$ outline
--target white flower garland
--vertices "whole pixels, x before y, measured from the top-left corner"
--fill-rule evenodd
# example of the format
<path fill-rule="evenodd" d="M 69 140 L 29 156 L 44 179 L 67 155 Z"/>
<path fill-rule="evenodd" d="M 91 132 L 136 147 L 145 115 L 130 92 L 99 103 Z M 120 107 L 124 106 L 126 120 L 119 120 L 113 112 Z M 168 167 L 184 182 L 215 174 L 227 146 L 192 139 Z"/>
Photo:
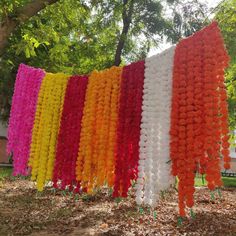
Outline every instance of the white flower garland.
<path fill-rule="evenodd" d="M 171 176 L 170 169 L 169 138 L 171 105 L 172 87 L 172 82 L 173 60 L 175 47 L 171 47 L 160 54 L 147 58 L 145 62 L 145 73 L 143 97 L 142 116 L 141 126 L 140 145 L 139 170 L 136 188 L 136 201 L 138 205 L 143 203 L 155 207 L 161 191 L 165 190 L 174 182 L 174 178 Z"/>

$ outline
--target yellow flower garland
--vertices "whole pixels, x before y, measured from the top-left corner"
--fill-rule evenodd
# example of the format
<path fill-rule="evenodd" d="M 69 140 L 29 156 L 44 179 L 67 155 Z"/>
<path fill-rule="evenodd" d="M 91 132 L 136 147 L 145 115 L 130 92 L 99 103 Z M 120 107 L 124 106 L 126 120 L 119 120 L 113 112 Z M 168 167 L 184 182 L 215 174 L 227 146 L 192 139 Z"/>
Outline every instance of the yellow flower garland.
<path fill-rule="evenodd" d="M 53 172 L 55 156 L 57 137 L 59 132 L 61 116 L 62 114 L 64 102 L 66 88 L 69 77 L 63 74 L 57 74 L 56 77 L 56 82 L 54 99 L 53 119 L 51 135 L 49 147 L 50 147 L 48 157 L 46 180 L 51 180 Z"/>
<path fill-rule="evenodd" d="M 56 74 L 52 74 L 48 73 L 45 77 L 40 90 L 36 113 L 35 125 L 33 131 L 32 142 L 30 156 L 30 162 L 32 169 L 32 179 L 37 181 L 37 190 L 42 191 L 46 180 L 50 180 L 52 176 L 55 156 L 56 142 L 59 129 L 60 125 L 60 120 L 64 99 L 65 91 L 68 79 L 68 76 L 60 73 Z"/>
<path fill-rule="evenodd" d="M 82 122 L 82 127 L 80 139 L 80 145 L 77 162 L 76 172 L 78 181 L 82 181 L 82 186 L 88 188 L 88 192 L 92 192 L 95 187 L 100 186 L 107 182 L 109 186 L 112 186 L 114 177 L 114 158 L 116 131 L 118 116 L 118 109 L 120 85 L 121 80 L 122 68 L 120 67 L 114 67 L 100 72 L 94 71 L 89 78 L 85 101 L 84 112 Z"/>
<path fill-rule="evenodd" d="M 46 97 L 48 86 L 49 78 L 46 74 L 45 77 L 42 82 L 39 93 L 38 98 L 35 116 L 33 129 L 32 134 L 32 138 L 30 150 L 29 166 L 32 168 L 31 174 L 31 178 L 32 180 L 36 180 L 38 168 L 39 158 L 40 149 L 41 143 L 41 139 L 37 137 L 41 137 L 42 133 L 42 120 L 41 113 L 42 115 L 43 106 L 46 102 L 48 98 Z"/>

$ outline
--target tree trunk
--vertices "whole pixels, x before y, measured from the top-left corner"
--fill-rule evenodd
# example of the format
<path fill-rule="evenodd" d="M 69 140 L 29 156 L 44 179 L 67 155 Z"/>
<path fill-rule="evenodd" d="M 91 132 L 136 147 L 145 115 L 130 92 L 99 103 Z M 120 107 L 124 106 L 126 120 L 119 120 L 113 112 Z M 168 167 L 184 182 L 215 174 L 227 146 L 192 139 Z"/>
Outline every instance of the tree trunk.
<path fill-rule="evenodd" d="M 132 16 L 133 10 L 134 0 L 131 0 L 129 5 L 129 9 L 127 9 L 128 1 L 129 0 L 123 0 L 123 10 L 122 15 L 123 23 L 123 27 L 117 47 L 115 57 L 114 64 L 115 66 L 119 66 L 121 62 L 121 56 L 125 43 L 130 26 L 132 20 Z"/>
<path fill-rule="evenodd" d="M 59 1 L 60 0 L 32 0 L 31 2 L 20 8 L 15 11 L 14 17 L 6 17 L 0 25 L 0 56 L 4 55 L 3 54 L 8 41 L 8 39 L 17 26 L 25 22 L 30 18 L 46 7 L 48 5 L 50 5 Z"/>

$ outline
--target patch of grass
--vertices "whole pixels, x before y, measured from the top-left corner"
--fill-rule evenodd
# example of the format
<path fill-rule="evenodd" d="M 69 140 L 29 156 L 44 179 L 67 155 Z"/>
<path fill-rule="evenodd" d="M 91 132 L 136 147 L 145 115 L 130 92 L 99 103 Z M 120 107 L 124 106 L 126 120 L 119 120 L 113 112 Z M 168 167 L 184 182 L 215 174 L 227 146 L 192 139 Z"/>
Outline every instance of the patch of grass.
<path fill-rule="evenodd" d="M 225 187 L 236 187 L 236 178 L 234 177 L 222 177 L 222 181 L 223 181 Z M 207 180 L 206 182 L 205 177 L 203 177 L 204 182 L 202 181 L 202 177 L 201 175 L 197 175 L 195 179 L 195 186 L 206 186 L 207 184 Z"/>
<path fill-rule="evenodd" d="M 234 177 L 222 177 L 223 183 L 224 181 L 224 186 L 227 187 L 236 187 L 236 178 Z"/>
<path fill-rule="evenodd" d="M 197 175 L 195 178 L 195 186 L 199 186 L 198 187 L 202 186 L 206 186 L 207 184 L 207 183 L 204 176 L 203 179 L 201 175 Z"/>
<path fill-rule="evenodd" d="M 234 177 L 222 177 L 222 182 L 223 180 L 224 187 L 236 187 L 236 178 Z M 207 181 L 205 180 L 205 176 L 201 177 L 203 176 L 199 174 L 197 174 L 195 178 L 195 185 L 196 187 L 207 186 Z M 175 185 L 177 189 L 178 186 L 178 179 L 176 179 L 176 183 Z"/>
<path fill-rule="evenodd" d="M 12 168 L 10 167 L 0 167 L 0 181 L 2 181 L 7 178 L 11 176 L 12 174 Z"/>

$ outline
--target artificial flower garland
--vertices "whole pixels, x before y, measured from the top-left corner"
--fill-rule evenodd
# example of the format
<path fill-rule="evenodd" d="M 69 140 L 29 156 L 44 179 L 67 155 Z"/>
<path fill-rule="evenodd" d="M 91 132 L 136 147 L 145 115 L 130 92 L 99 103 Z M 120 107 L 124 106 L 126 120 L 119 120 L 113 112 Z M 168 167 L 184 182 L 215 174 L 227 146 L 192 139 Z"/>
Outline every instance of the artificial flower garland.
<path fill-rule="evenodd" d="M 23 78 L 25 78 L 27 74 L 27 69 L 24 64 L 20 64 L 17 74 L 15 84 L 12 102 L 10 118 L 9 117 L 8 134 L 7 153 L 9 154 L 13 152 L 16 147 L 16 146 L 19 141 L 20 124 L 19 126 L 21 119 L 23 107 L 24 91 L 26 91 L 26 86 L 27 80 Z M 14 165 L 14 169 L 16 168 Z M 13 164 L 16 165 L 16 164 L 17 163 Z"/>
<path fill-rule="evenodd" d="M 22 64 L 20 64 L 16 79 L 14 92 L 11 111 L 11 115 L 9 120 L 8 131 L 8 139 L 7 150 L 8 154 L 13 153 L 13 160 L 14 170 L 13 175 L 28 175 L 27 164 L 29 157 L 29 153 L 35 112 L 38 95 L 41 83 L 45 73 L 42 69 L 38 69 Z"/>
<path fill-rule="evenodd" d="M 177 176 L 179 180 L 178 186 L 179 194 L 179 212 L 180 216 L 185 216 L 185 206 L 191 208 L 194 204 L 193 194 L 195 190 L 194 185 L 195 174 L 198 169 L 198 165 L 200 165 L 201 173 L 206 173 L 206 179 L 208 183 L 208 188 L 212 190 L 216 187 L 220 187 L 222 184 L 220 170 L 220 155 L 222 154 L 228 163 L 229 158 L 223 150 L 229 147 L 228 138 L 227 110 L 225 89 L 222 77 L 223 73 L 228 61 L 228 59 L 219 30 L 216 23 L 214 23 L 198 32 L 193 36 L 181 41 L 176 47 L 174 63 L 173 88 L 171 123 L 171 141 L 170 145 L 171 149 L 172 169 L 173 175 Z M 229 167 L 227 163 L 224 167 Z M 220 98 L 223 94 L 223 99 Z"/>
<path fill-rule="evenodd" d="M 54 187 L 59 187 L 63 189 L 67 186 L 77 192 L 79 192 L 80 184 L 76 182 L 76 172 L 75 174 L 77 156 L 78 152 L 79 143 L 81 127 L 81 122 L 83 114 L 84 102 L 88 78 L 87 76 L 73 76 L 69 79 L 66 91 L 64 105 L 61 120 L 60 130 L 59 132 L 57 146 L 56 154 L 56 158 L 53 177 Z"/>
<path fill-rule="evenodd" d="M 178 177 L 179 203 L 179 212 L 181 216 L 185 216 L 185 208 L 193 206 L 194 183 L 195 173 L 199 172 L 206 175 L 208 188 L 212 190 L 222 185 L 220 170 L 220 158 L 223 158 L 225 170 L 230 167 L 227 97 L 224 82 L 224 69 L 228 63 L 228 58 L 217 23 L 213 23 L 208 27 L 188 38 L 181 41 L 177 46 L 169 49 L 161 54 L 139 62 L 133 63 L 124 67 L 113 67 L 100 72 L 94 71 L 88 76 L 76 76 L 70 77 L 63 74 L 45 74 L 41 69 L 34 69 L 21 64 L 19 68 L 15 88 L 8 134 L 9 138 L 8 151 L 14 153 L 14 174 L 28 174 L 27 165 L 31 168 L 32 179 L 37 181 L 37 188 L 41 191 L 47 181 L 53 180 L 54 186 L 63 189 L 67 188 L 72 191 L 78 192 L 82 190 L 91 193 L 96 188 L 106 184 L 113 189 L 113 197 L 126 197 L 132 180 L 136 180 L 136 201 L 139 205 L 143 203 L 155 207 L 160 191 L 167 189 L 173 182 L 169 166 L 169 153 L 171 158 L 172 174 Z M 23 135 L 21 130 L 26 131 Z"/>
<path fill-rule="evenodd" d="M 170 115 L 171 107 L 172 85 L 172 79 L 173 61 L 175 46 L 161 53 L 146 59 L 145 64 L 145 74 L 143 94 L 142 117 L 140 141 L 140 152 L 138 177 L 136 185 L 136 200 L 137 204 L 144 203 L 155 207 L 161 191 L 165 190 L 170 187 L 174 180 L 170 173 L 169 152 L 169 143 Z"/>
<path fill-rule="evenodd" d="M 229 58 L 228 58 L 219 29 L 216 22 L 209 27 L 208 32 L 204 34 L 204 38 L 206 42 L 203 49 L 207 50 L 207 54 L 205 60 L 205 64 L 207 65 L 205 68 L 205 75 L 207 78 L 204 85 L 204 93 L 209 92 L 209 95 L 204 97 L 206 104 L 204 105 L 210 108 L 210 110 L 205 116 L 207 120 L 209 129 L 208 132 L 212 130 L 212 137 L 210 138 L 208 133 L 205 135 L 208 137 L 208 141 L 205 146 L 208 155 L 208 159 L 206 165 L 206 179 L 208 182 L 208 187 L 212 190 L 218 187 L 222 186 L 222 183 L 220 171 L 221 167 L 220 164 L 220 157 L 223 158 L 225 170 L 230 168 L 229 146 L 230 146 L 228 139 L 229 139 L 228 121 L 228 109 L 226 100 L 227 98 L 224 82 L 224 70 L 228 65 Z M 212 60 L 212 56 L 214 56 L 215 60 Z M 214 39 L 214 45 L 211 44 Z M 206 63 L 211 61 L 211 63 Z"/>
<path fill-rule="evenodd" d="M 122 67 L 113 67 L 111 68 L 100 72 L 94 71 L 89 77 L 88 85 L 86 93 L 83 117 L 82 120 L 82 126 L 76 172 L 78 181 L 81 182 L 83 187 L 88 189 L 88 192 L 92 192 L 95 187 L 102 186 L 106 180 L 106 182 L 111 185 L 113 181 L 113 167 L 115 146 L 116 144 L 115 139 L 117 122 L 117 118 L 119 99 L 119 93 Z"/>
<path fill-rule="evenodd" d="M 42 84 L 39 96 L 38 104 L 36 114 L 35 121 L 39 124 L 35 124 L 35 130 L 33 130 L 32 143 L 30 159 L 30 163 L 32 170 L 32 180 L 37 180 L 37 190 L 42 191 L 45 183 L 47 180 L 51 180 L 53 171 L 56 145 L 57 137 L 60 125 L 60 119 L 62 111 L 64 100 L 64 96 L 67 83 L 68 79 L 68 76 L 60 73 L 56 74 L 52 74 L 48 73 L 45 77 Z"/>
<path fill-rule="evenodd" d="M 139 146 L 140 130 L 142 103 L 143 88 L 144 78 L 144 61 L 138 61 L 140 62 L 133 63 L 123 68 L 122 78 L 121 83 L 119 115 L 118 119 L 117 138 L 117 147 L 115 159 L 115 180 L 113 193 L 113 197 L 121 196 L 126 197 L 132 180 L 137 179 L 137 173 L 139 154 Z"/>
<path fill-rule="evenodd" d="M 34 121 L 34 126 L 33 126 L 31 142 L 29 159 L 28 164 L 31 169 L 31 179 L 34 180 L 36 179 L 36 174 L 38 170 L 38 164 L 39 158 L 38 153 L 40 152 L 41 140 L 39 137 L 42 135 L 39 131 L 42 132 L 42 121 L 41 116 L 43 107 L 43 103 L 45 103 L 47 99 L 45 95 L 46 93 L 45 91 L 48 86 L 47 85 L 49 81 L 49 77 L 45 76 L 40 87 L 40 90 L 38 96 Z"/>

